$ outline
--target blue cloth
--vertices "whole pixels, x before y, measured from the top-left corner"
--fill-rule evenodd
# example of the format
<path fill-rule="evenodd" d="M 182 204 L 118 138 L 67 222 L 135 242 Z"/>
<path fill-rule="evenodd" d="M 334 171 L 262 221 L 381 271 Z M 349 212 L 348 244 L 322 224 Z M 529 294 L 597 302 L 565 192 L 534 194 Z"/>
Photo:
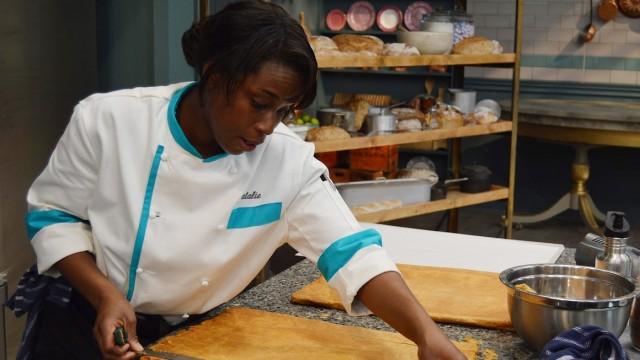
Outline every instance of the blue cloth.
<path fill-rule="evenodd" d="M 575 327 L 558 335 L 545 345 L 541 354 L 541 360 L 599 360 L 603 359 L 627 360 L 628 358 L 616 336 L 610 332 L 597 326 L 587 325 L 589 326 Z"/>
<path fill-rule="evenodd" d="M 62 277 L 56 278 L 38 274 L 36 265 L 33 265 L 30 269 L 25 272 L 19 282 L 15 292 L 5 305 L 11 309 L 18 318 L 28 312 L 26 323 L 21 342 L 19 351 L 16 357 L 17 360 L 27 360 L 31 359 L 31 351 L 34 347 L 34 333 L 39 316 L 43 307 L 43 301 L 49 301 L 61 306 L 65 306 L 70 302 L 72 294 L 72 288 Z"/>

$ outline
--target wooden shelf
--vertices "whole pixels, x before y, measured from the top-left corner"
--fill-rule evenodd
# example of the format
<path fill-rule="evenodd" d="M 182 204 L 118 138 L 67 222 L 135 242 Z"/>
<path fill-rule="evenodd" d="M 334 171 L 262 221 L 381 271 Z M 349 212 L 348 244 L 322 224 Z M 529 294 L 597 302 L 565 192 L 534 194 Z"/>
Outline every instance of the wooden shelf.
<path fill-rule="evenodd" d="M 405 144 L 427 141 L 483 135 L 508 132 L 512 131 L 512 125 L 511 121 L 501 121 L 487 125 L 468 126 L 450 129 L 440 129 L 412 132 L 407 132 L 376 136 L 366 136 L 340 140 L 336 140 L 320 141 L 314 142 L 316 153 L 358 149 L 379 146 Z"/>
<path fill-rule="evenodd" d="M 516 55 L 513 53 L 508 53 L 504 54 L 476 55 L 427 55 L 405 56 L 381 56 L 375 57 L 358 55 L 332 56 L 321 56 L 317 57 L 318 64 L 319 68 L 346 68 L 369 67 L 392 67 L 415 66 L 444 65 L 475 65 L 498 64 L 515 64 Z"/>
<path fill-rule="evenodd" d="M 449 190 L 446 199 L 439 200 L 423 203 L 412 204 L 397 208 L 365 214 L 357 216 L 358 221 L 376 223 L 383 222 L 425 214 L 484 203 L 492 201 L 508 199 L 509 193 L 509 188 L 494 185 L 491 190 L 486 192 L 470 194 L 461 192 L 456 190 Z"/>
<path fill-rule="evenodd" d="M 368 35 L 383 36 L 397 36 L 397 32 L 393 31 L 394 32 L 387 32 L 380 30 L 376 27 L 363 31 L 357 31 L 345 28 L 341 30 L 337 31 L 327 30 L 328 29 L 321 30 L 321 34 L 330 36 L 342 34 Z"/>
<path fill-rule="evenodd" d="M 324 68 L 319 70 L 324 73 L 353 74 L 380 75 L 405 76 L 440 77 L 448 77 L 452 75 L 448 72 L 437 72 L 429 71 L 425 68 L 413 67 L 405 67 L 406 71 L 401 71 L 393 70 L 393 68 L 380 68 L 376 70 L 356 68 Z"/>

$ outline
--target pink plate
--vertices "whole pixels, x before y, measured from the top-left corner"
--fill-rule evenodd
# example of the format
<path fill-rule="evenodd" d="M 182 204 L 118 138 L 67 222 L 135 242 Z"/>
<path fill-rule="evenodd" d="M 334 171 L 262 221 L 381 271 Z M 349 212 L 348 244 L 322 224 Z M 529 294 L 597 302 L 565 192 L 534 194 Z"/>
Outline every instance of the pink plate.
<path fill-rule="evenodd" d="M 383 7 L 378 11 L 376 21 L 378 28 L 385 32 L 392 32 L 396 31 L 398 26 L 402 23 L 402 17 L 403 19 L 402 11 L 396 6 L 388 5 Z"/>
<path fill-rule="evenodd" d="M 370 28 L 374 24 L 376 16 L 375 10 L 373 6 L 370 2 L 366 1 L 357 1 L 351 5 L 347 13 L 347 22 L 350 28 L 355 31 L 364 31 Z"/>
<path fill-rule="evenodd" d="M 405 11 L 404 16 L 404 22 L 407 29 L 411 31 L 416 31 L 420 30 L 420 26 L 422 18 L 425 14 L 429 14 L 433 12 L 432 6 L 426 2 L 422 1 L 416 1 L 409 5 Z"/>
<path fill-rule="evenodd" d="M 327 13 L 326 18 L 326 24 L 327 28 L 333 31 L 338 31 L 342 30 L 345 26 L 346 22 L 346 15 L 343 10 L 337 9 L 333 9 Z"/>

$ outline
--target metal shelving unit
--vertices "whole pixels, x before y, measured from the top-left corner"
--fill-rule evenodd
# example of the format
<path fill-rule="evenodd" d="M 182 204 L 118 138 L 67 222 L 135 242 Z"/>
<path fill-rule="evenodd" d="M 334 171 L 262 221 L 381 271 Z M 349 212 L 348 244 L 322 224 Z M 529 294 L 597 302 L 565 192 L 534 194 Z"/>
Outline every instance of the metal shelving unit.
<path fill-rule="evenodd" d="M 457 208 L 493 201 L 506 199 L 507 203 L 504 221 L 506 238 L 511 238 L 514 204 L 515 173 L 520 82 L 520 65 L 522 42 L 522 26 L 523 0 L 516 0 L 514 52 L 494 55 L 439 55 L 366 57 L 355 55 L 335 57 L 318 57 L 319 68 L 323 71 L 327 70 L 344 71 L 351 69 L 388 67 L 423 67 L 435 65 L 443 65 L 452 67 L 452 86 L 463 87 L 464 79 L 464 67 L 469 66 L 484 66 L 507 67 L 512 69 L 512 117 L 490 125 L 393 134 L 382 136 L 355 138 L 343 140 L 315 142 L 317 153 L 396 144 L 405 144 L 424 141 L 449 139 L 451 146 L 451 165 L 454 176 L 459 176 L 461 157 L 461 138 L 466 137 L 502 133 L 510 135 L 509 150 L 509 174 L 507 187 L 494 186 L 490 191 L 478 194 L 466 194 L 452 190 L 445 199 L 422 204 L 413 204 L 394 209 L 361 215 L 357 218 L 362 221 L 381 222 L 440 211 L 450 210 L 448 231 L 457 231 L 458 217 Z"/>

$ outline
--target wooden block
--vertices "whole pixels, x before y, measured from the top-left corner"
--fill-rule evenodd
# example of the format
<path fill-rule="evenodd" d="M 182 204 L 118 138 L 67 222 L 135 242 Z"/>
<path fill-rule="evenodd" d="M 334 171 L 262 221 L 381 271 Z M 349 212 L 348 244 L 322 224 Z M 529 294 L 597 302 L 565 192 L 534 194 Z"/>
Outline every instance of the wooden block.
<path fill-rule="evenodd" d="M 383 146 L 352 150 L 350 153 L 350 168 L 357 170 L 366 170 L 392 172 L 397 171 L 398 165 L 398 145 L 390 145 L 388 146 Z"/>
<path fill-rule="evenodd" d="M 338 157 L 338 152 L 333 152 L 318 153 L 314 156 L 326 166 L 329 168 L 335 167 L 339 164 Z"/>

